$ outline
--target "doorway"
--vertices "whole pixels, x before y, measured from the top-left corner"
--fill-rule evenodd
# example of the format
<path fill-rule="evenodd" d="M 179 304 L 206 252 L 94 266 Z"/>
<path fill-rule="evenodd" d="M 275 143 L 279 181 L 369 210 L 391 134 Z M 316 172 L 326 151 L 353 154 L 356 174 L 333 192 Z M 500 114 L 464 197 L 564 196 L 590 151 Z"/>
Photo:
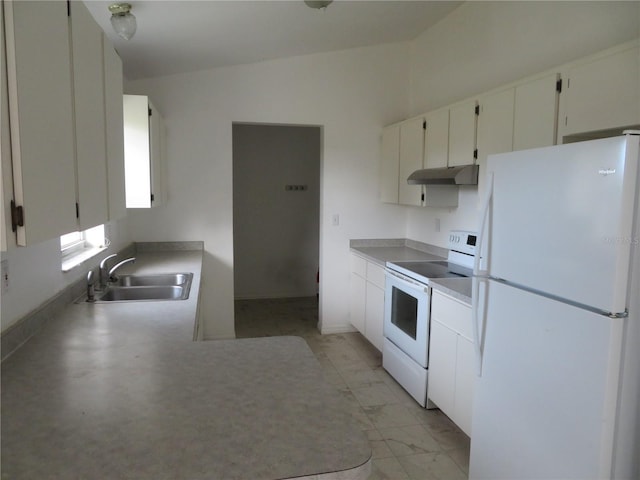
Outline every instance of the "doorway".
<path fill-rule="evenodd" d="M 233 206 L 234 284 L 236 307 L 236 331 L 241 330 L 242 311 L 251 310 L 253 322 L 268 321 L 275 315 L 282 315 L 282 305 L 299 305 L 299 301 L 285 301 L 285 299 L 298 299 L 317 300 L 317 278 L 319 262 L 320 186 L 321 127 L 310 126 L 233 123 Z M 275 300 L 278 308 L 273 308 Z"/>

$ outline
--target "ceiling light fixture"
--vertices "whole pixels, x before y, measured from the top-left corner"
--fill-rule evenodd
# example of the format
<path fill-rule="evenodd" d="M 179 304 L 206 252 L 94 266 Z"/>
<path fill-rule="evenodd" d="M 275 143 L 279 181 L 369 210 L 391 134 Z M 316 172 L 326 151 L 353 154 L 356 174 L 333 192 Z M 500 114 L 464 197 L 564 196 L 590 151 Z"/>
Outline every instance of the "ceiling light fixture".
<path fill-rule="evenodd" d="M 108 8 L 112 15 L 110 20 L 114 30 L 122 39 L 129 40 L 134 36 L 137 27 L 136 18 L 130 11 L 132 7 L 129 3 L 116 3 L 110 5 Z"/>
<path fill-rule="evenodd" d="M 304 0 L 304 2 L 308 7 L 316 9 L 326 9 L 328 5 L 332 3 L 333 0 Z"/>

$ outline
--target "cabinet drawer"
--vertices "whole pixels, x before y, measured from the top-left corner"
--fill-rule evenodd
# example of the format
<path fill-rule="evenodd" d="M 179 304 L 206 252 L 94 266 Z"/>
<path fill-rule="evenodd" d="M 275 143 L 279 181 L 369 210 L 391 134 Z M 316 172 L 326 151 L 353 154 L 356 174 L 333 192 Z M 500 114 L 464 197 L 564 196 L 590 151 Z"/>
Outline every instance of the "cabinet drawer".
<path fill-rule="evenodd" d="M 366 277 L 368 281 L 379 287 L 384 289 L 385 285 L 385 269 L 376 264 L 367 261 L 367 273 Z"/>
<path fill-rule="evenodd" d="M 352 272 L 366 279 L 366 269 L 367 261 L 363 258 L 355 254 L 351 254 L 351 272 Z"/>
<path fill-rule="evenodd" d="M 470 340 L 473 338 L 471 320 L 471 307 L 437 291 L 434 291 L 432 297 L 432 317 L 457 333 Z"/>

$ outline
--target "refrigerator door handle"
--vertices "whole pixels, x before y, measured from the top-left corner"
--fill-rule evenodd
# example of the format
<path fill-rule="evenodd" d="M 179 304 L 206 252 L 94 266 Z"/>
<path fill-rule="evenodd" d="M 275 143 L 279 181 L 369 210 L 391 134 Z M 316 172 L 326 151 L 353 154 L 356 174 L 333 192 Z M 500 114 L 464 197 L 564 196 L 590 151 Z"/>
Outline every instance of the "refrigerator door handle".
<path fill-rule="evenodd" d="M 484 242 L 487 229 L 487 220 L 493 195 L 493 172 L 488 172 L 486 179 L 487 179 L 487 188 L 484 200 L 482 205 L 480 226 L 478 236 L 478 241 L 476 247 L 477 254 L 475 255 L 474 262 L 473 273 L 474 277 L 479 276 L 487 276 L 489 270 L 480 270 L 480 264 L 482 259 L 483 247 Z M 485 253 L 488 259 L 488 247 Z"/>
<path fill-rule="evenodd" d="M 472 328 L 474 352 L 476 371 L 478 377 L 482 377 L 482 350 L 481 339 L 480 316 L 479 307 L 480 309 L 479 292 L 479 288 L 480 282 L 486 282 L 485 278 L 474 276 L 472 279 L 472 296 L 473 300 L 472 317 Z M 482 323 L 484 324 L 484 318 L 482 318 Z"/>
<path fill-rule="evenodd" d="M 479 286 L 481 281 L 485 281 L 488 274 L 488 270 L 481 270 L 480 265 L 485 237 L 487 229 L 487 220 L 493 195 L 493 172 L 487 173 L 487 188 L 481 211 L 481 220 L 476 248 L 477 254 L 474 260 L 472 287 L 472 321 L 473 339 L 476 368 L 477 377 L 482 377 L 482 350 L 480 328 L 480 309 Z M 484 317 L 482 322 L 484 325 Z M 488 250 L 486 256 L 488 257 Z"/>

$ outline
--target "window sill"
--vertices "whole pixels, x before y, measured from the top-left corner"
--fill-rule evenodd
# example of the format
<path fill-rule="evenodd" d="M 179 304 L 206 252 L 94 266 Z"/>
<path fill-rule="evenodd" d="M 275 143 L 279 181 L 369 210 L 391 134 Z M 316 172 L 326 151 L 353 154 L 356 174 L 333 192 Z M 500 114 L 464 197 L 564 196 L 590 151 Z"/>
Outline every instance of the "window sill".
<path fill-rule="evenodd" d="M 91 258 L 99 254 L 103 251 L 107 249 L 107 247 L 90 247 L 90 248 L 81 249 L 83 250 L 67 256 L 63 258 L 62 263 L 62 272 L 67 272 L 80 265 Z"/>

